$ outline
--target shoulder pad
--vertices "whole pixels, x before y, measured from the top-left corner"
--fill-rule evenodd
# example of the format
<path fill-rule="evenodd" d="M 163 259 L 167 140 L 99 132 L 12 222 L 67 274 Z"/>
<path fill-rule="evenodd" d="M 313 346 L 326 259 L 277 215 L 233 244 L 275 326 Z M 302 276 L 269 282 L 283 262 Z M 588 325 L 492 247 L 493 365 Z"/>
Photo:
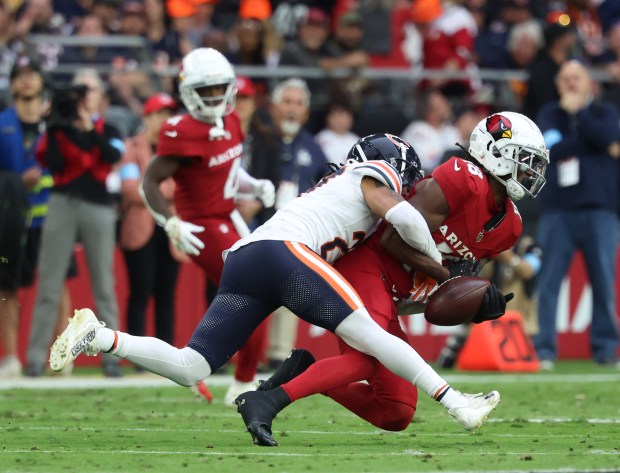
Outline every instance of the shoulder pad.
<path fill-rule="evenodd" d="M 357 163 L 353 165 L 352 172 L 366 176 L 372 177 L 385 185 L 400 195 L 402 192 L 402 180 L 400 175 L 391 165 L 384 161 L 374 160 L 361 163 Z"/>

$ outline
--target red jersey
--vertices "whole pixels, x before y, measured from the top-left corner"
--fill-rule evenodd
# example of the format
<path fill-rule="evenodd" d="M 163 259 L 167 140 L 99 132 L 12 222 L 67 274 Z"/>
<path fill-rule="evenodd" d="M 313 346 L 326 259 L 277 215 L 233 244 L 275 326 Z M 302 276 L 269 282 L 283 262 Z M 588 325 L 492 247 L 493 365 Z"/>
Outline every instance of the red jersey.
<path fill-rule="evenodd" d="M 466 160 L 455 157 L 434 169 L 425 179 L 434 178 L 441 188 L 451 210 L 443 225 L 432 234 L 439 250 L 444 257 L 473 258 L 477 260 L 496 257 L 500 253 L 511 248 L 516 242 L 522 231 L 521 217 L 515 205 L 508 197 L 505 202 L 506 215 L 491 228 L 490 221 L 502 209 L 496 205 L 487 177 L 478 166 Z M 375 232 L 368 241 L 368 246 L 378 254 L 378 258 L 369 256 L 375 264 L 380 260 L 383 272 L 391 289 L 401 297 L 406 297 L 411 287 L 412 277 L 398 261 L 381 248 L 380 241 L 380 232 Z M 355 250 L 356 259 L 361 255 Z M 415 194 L 415 187 L 411 193 Z"/>
<path fill-rule="evenodd" d="M 160 130 L 156 155 L 161 156 L 170 156 L 187 158 L 173 176 L 176 183 L 176 187 L 174 199 L 177 212 L 182 220 L 192 222 L 202 218 L 216 217 L 227 218 L 234 209 L 238 185 L 238 171 L 241 162 L 243 135 L 238 114 L 234 113 L 223 117 L 225 137 L 212 140 L 209 133 L 213 125 L 194 119 L 189 114 L 179 115 L 167 120 Z"/>

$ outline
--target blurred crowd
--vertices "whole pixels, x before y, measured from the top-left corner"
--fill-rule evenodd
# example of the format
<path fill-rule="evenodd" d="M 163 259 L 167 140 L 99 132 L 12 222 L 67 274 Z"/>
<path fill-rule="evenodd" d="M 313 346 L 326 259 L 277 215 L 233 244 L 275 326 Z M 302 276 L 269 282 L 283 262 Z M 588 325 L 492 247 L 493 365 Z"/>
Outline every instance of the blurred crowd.
<path fill-rule="evenodd" d="M 69 80 L 76 67 L 86 64 L 104 71 L 108 87 L 107 99 L 111 107 L 124 107 L 139 116 L 142 104 L 158 90 L 176 95 L 175 72 L 182 57 L 196 47 L 212 47 L 223 53 L 234 66 L 319 68 L 329 74 L 322 77 L 312 76 L 308 81 L 313 97 L 308 127 L 315 133 L 322 127 L 328 104 L 337 98 L 353 109 L 357 117 L 353 126 L 362 134 L 376 125 L 375 111 L 383 113 L 381 124 L 388 123 L 402 131 L 409 120 L 420 115 L 424 99 L 417 96 L 430 89 L 437 89 L 456 106 L 453 116 L 470 107 L 480 107 L 519 110 L 535 117 L 536 108 L 553 95 L 552 70 L 562 60 L 574 55 L 609 74 L 605 89 L 611 100 L 619 100 L 616 80 L 620 80 L 619 39 L 620 0 L 387 0 L 379 1 L 343 0 L 12 0 L 0 4 L 0 73 L 0 90 L 7 90 L 8 72 L 17 56 L 32 53 L 40 59 L 49 79 L 55 83 Z M 359 72 L 366 68 L 436 71 L 439 75 L 424 75 L 422 79 L 398 80 L 371 79 Z M 264 102 L 273 83 L 265 73 L 256 78 L 257 95 Z M 518 74 L 493 76 L 492 71 L 534 71 L 533 88 Z M 132 133 L 136 124 L 126 121 L 124 133 Z M 34 35 L 55 35 L 37 40 Z M 340 74 L 330 74 L 335 70 L 345 70 Z M 136 41 L 124 40 L 129 35 Z M 402 101 L 403 94 L 411 100 Z"/>
<path fill-rule="evenodd" d="M 556 78 L 563 65 L 575 58 L 600 80 L 592 81 L 590 93 L 620 107 L 620 0 L 103 0 L 6 0 L 0 4 L 0 94 L 3 110 L 14 105 L 34 136 L 40 132 L 49 103 L 48 94 L 66 83 L 81 84 L 98 94 L 90 114 L 113 124 L 119 136 L 109 136 L 113 148 L 107 149 L 111 171 L 104 184 L 120 216 L 127 215 L 132 203 L 140 202 L 135 175 L 126 174 L 128 159 L 144 169 L 155 144 L 160 125 L 178 109 L 178 68 L 182 58 L 196 47 L 211 47 L 221 52 L 235 67 L 249 71 L 238 79 L 237 108 L 244 132 L 251 138 L 244 143 L 243 167 L 255 177 L 272 180 L 278 191 L 277 209 L 318 180 L 326 162 L 339 163 L 360 136 L 384 131 L 398 134 L 415 146 L 426 172 L 459 151 L 456 142 L 466 147 L 473 128 L 484 116 L 503 110 L 520 111 L 537 122 L 542 105 L 562 100 Z M 73 240 L 62 247 L 62 271 L 58 272 L 58 246 L 44 249 L 40 268 L 56 272 L 55 283 L 38 296 L 26 374 L 43 375 L 48 341 L 53 327 L 36 334 L 37 319 L 69 304 L 61 290 L 66 278 L 75 276 L 75 264 L 69 260 Z M 148 240 L 153 247 L 167 248 L 166 236 L 153 223 L 147 235 L 133 237 L 118 219 L 116 242 L 123 247 L 135 292 L 128 312 L 140 314 L 132 330 L 139 335 L 144 331 L 144 310 L 154 282 L 141 279 L 139 268 L 143 259 L 152 260 L 152 255 L 135 253 Z M 114 326 L 118 310 L 111 298 L 113 282 L 107 268 L 96 292 L 99 304 L 109 307 L 108 325 Z M 9 333 L 15 333 L 16 321 L 4 330 L 5 359 L 0 362 L 0 375 L 21 370 Z M 239 199 L 239 211 L 251 228 L 272 216 L 255 201 Z M 172 293 L 161 295 L 159 338 L 172 339 Z M 537 231 L 538 210 L 532 201 L 523 201 L 524 231 L 530 249 Z M 32 72 L 41 76 L 41 104 L 12 104 L 17 99 L 26 100 Z M 67 224 L 91 227 L 94 220 L 113 226 L 111 213 L 99 218 L 91 211 Z M 173 289 L 181 256 L 172 254 L 165 260 L 170 278 L 160 284 Z M 275 347 L 286 335 L 279 334 L 271 348 L 273 367 L 286 355 L 294 340 Z M 102 201 L 88 184 L 76 195 L 98 208 Z M 517 249 L 503 261 L 512 274 L 526 252 Z M 88 244 L 110 246 L 112 234 L 104 241 L 100 230 Z M 284 87 L 277 72 L 285 66 L 293 72 Z M 118 377 L 118 367 L 106 359 L 104 374 Z M 74 202 L 63 202 L 50 200 L 50 209 L 70 209 Z M 615 361 L 615 353 L 602 348 L 599 362 Z M 89 259 L 89 265 L 110 263 L 106 255 Z M 552 364 L 557 354 L 550 348 L 544 358 Z M 605 284 L 604 305 L 610 306 L 609 284 Z M 526 294 L 533 298 L 533 284 L 529 281 Z M 8 319 L 18 319 L 16 306 Z M 539 331 L 535 320 L 529 333 Z M 534 302 L 527 311 L 537 312 Z"/>

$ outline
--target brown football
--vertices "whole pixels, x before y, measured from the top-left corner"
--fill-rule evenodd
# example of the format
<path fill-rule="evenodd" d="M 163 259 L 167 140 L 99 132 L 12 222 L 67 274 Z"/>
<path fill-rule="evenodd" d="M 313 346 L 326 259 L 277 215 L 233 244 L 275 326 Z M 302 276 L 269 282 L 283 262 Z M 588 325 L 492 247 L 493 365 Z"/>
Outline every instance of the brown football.
<path fill-rule="evenodd" d="M 491 283 L 487 280 L 482 278 L 467 276 L 461 276 L 449 279 L 440 285 L 434 293 L 430 296 L 426 306 L 424 314 L 427 321 L 432 324 L 442 326 L 453 326 L 470 322 L 480 310 L 487 288 Z"/>

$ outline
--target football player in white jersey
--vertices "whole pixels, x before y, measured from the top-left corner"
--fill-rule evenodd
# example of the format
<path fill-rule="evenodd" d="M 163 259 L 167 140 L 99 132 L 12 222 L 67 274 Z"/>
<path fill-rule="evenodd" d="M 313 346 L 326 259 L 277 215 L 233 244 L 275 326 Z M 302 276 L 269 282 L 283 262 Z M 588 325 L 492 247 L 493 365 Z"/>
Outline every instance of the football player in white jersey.
<path fill-rule="evenodd" d="M 103 351 L 124 359 L 185 386 L 190 386 L 207 377 L 226 362 L 245 342 L 257 326 L 275 309 L 284 306 L 307 322 L 332 331 L 357 350 L 375 357 L 387 368 L 431 395 L 448 384 L 419 355 L 409 344 L 383 330 L 369 315 L 357 293 L 329 263 L 351 250 L 374 231 L 382 218 L 390 223 L 407 243 L 436 262 L 442 261 L 424 218 L 402 196 L 421 175 L 419 160 L 412 146 L 393 134 L 367 136 L 364 148 L 356 144 L 359 163 L 350 163 L 325 178 L 312 189 L 294 200 L 260 228 L 225 252 L 225 264 L 218 293 L 197 327 L 188 345 L 180 349 L 155 338 L 134 336 L 105 328 L 90 309 L 77 310 L 68 327 L 51 348 L 50 365 L 56 371 L 62 370 L 80 354 L 93 355 Z M 444 408 L 460 411 L 455 417 L 467 429 L 480 424 L 499 402 L 499 394 L 494 391 L 485 397 L 471 397 L 459 393 Z M 268 428 L 260 420 L 247 427 L 255 438 L 254 429 Z"/>

